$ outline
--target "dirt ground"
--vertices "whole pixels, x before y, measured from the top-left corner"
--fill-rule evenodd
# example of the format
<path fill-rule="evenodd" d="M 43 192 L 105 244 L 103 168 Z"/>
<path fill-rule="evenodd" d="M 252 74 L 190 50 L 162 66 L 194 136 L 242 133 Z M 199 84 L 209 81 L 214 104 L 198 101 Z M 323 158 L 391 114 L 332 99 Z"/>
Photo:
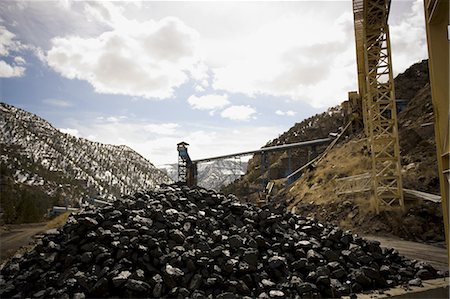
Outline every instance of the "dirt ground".
<path fill-rule="evenodd" d="M 33 240 L 33 236 L 34 236 L 47 230 L 47 223 L 35 223 L 31 224 L 9 225 L 1 230 L 0 237 L 0 264 L 8 258 L 14 255 L 21 247 L 29 245 Z"/>
<path fill-rule="evenodd" d="M 445 271 L 450 269 L 449 268 L 447 256 L 447 252 L 446 248 L 420 243 L 403 240 L 395 237 L 387 237 L 371 235 L 366 235 L 362 237 L 372 240 L 379 240 L 381 247 L 394 248 L 399 251 L 400 254 L 412 259 L 426 261 L 437 269 Z"/>
<path fill-rule="evenodd" d="M 366 149 L 364 140 L 352 140 L 346 143 L 336 146 L 315 169 L 307 172 L 294 184 L 287 191 L 282 191 L 277 197 L 281 200 L 285 198 L 290 210 L 307 217 L 312 217 L 326 223 L 334 223 L 344 229 L 349 229 L 358 233 L 381 235 L 393 235 L 407 240 L 428 243 L 439 243 L 444 241 L 444 230 L 441 203 L 417 200 L 405 195 L 405 212 L 401 212 L 399 208 L 392 211 L 381 211 L 378 215 L 374 213 L 369 193 L 338 194 L 339 186 L 339 178 L 363 174 L 370 168 L 370 160 L 365 153 Z M 407 166 L 403 166 L 402 172 L 405 176 Z"/>

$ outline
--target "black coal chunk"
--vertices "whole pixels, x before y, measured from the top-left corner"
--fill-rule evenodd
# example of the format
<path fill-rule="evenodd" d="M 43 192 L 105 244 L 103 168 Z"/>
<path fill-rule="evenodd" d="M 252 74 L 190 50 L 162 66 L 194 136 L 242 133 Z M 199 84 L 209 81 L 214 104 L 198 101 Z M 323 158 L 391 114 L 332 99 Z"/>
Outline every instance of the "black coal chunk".
<path fill-rule="evenodd" d="M 240 201 L 233 195 L 226 196 L 215 191 L 172 184 L 148 191 L 141 191 L 114 201 L 111 205 L 97 208 L 91 207 L 70 217 L 64 227 L 45 235 L 41 243 L 29 252 L 13 257 L 0 268 L 0 297 L 33 298 L 103 298 L 107 297 L 132 298 L 146 297 L 187 298 L 323 298 L 353 295 L 358 292 L 402 284 L 420 286 L 424 280 L 440 277 L 442 273 L 427 264 L 406 259 L 393 249 L 382 249 L 377 241 L 368 241 L 332 225 L 327 225 L 287 212 L 284 205 L 267 205 L 260 208 Z"/>

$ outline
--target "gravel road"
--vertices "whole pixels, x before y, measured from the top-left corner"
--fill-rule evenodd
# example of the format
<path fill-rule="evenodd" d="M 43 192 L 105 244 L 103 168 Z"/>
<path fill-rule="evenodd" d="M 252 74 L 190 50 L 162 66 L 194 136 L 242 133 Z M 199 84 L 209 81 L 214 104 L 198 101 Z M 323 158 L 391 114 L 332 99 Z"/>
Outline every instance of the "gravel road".
<path fill-rule="evenodd" d="M 7 226 L 7 230 L 1 232 L 0 237 L 0 264 L 6 259 L 11 256 L 20 248 L 29 244 L 32 240 L 33 236 L 42 232 L 46 230 L 46 223 L 32 223 L 34 224 L 29 224 L 11 225 Z"/>

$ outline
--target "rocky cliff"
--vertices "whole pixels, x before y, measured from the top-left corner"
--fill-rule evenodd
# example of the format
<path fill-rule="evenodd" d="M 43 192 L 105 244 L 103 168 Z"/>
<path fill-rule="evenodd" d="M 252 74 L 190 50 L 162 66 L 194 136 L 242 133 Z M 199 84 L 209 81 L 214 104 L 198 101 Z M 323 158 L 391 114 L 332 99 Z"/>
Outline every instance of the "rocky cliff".
<path fill-rule="evenodd" d="M 1 191 L 1 208 L 4 220 L 8 222 L 37 221 L 44 210 L 51 205 L 62 205 L 68 202 L 73 205 L 81 199 L 94 196 L 100 196 L 106 199 L 111 199 L 127 193 L 131 190 L 152 188 L 161 183 L 171 182 L 170 178 L 158 169 L 149 161 L 130 148 L 123 145 L 119 146 L 103 144 L 72 136 L 61 132 L 43 119 L 33 114 L 4 103 L 0 103 Z M 31 217 L 30 213 L 36 216 Z"/>

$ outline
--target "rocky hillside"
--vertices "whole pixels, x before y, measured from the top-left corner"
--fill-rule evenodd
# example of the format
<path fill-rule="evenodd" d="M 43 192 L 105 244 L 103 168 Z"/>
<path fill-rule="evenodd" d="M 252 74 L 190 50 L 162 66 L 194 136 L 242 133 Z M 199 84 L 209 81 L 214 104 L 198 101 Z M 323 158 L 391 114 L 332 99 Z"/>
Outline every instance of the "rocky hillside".
<path fill-rule="evenodd" d="M 398 114 L 399 122 L 399 131 L 400 135 L 399 139 L 401 154 L 401 163 L 404 168 L 403 177 L 404 187 L 432 193 L 439 194 L 439 184 L 437 164 L 436 147 L 434 129 L 434 116 L 428 72 L 428 61 L 425 60 L 412 66 L 396 78 L 396 93 L 397 97 L 406 99 L 408 103 L 405 110 Z M 416 92 L 412 95 L 411 90 Z"/>
<path fill-rule="evenodd" d="M 399 99 L 405 100 L 409 102 L 417 95 L 419 91 L 429 83 L 428 60 L 421 60 L 423 61 L 414 64 L 402 73 L 396 76 L 394 80 L 395 84 L 395 88 L 396 98 Z"/>
<path fill-rule="evenodd" d="M 288 187 L 284 179 L 274 180 L 282 176 L 270 178 L 277 184 L 282 186 L 272 200 L 286 201 L 290 209 L 305 216 L 311 216 L 327 222 L 334 222 L 344 228 L 348 228 L 365 233 L 383 233 L 394 234 L 408 239 L 439 242 L 443 240 L 442 212 L 439 204 L 407 199 L 405 213 L 382 213 L 378 215 L 372 215 L 367 194 L 358 194 L 350 196 L 340 196 L 336 194 L 337 183 L 335 179 L 368 172 L 371 165 L 366 143 L 357 132 L 355 136 L 348 136 L 336 145 L 315 169 L 306 171 L 300 179 Z M 395 78 L 396 97 L 406 102 L 406 107 L 398 114 L 399 124 L 399 135 L 403 182 L 404 188 L 439 194 L 439 186 L 433 123 L 434 118 L 428 74 L 428 62 L 425 60 L 413 65 Z M 295 125 L 288 131 L 270 144 L 289 143 L 321 137 L 343 125 L 339 109 L 335 108 L 334 113 L 330 112 L 315 116 Z M 224 191 L 237 193 L 247 200 L 254 201 L 259 197 L 258 191 L 262 190 L 260 165 L 257 156 L 250 161 L 247 173 L 243 178 L 227 187 Z M 280 162 L 284 156 L 274 156 L 270 161 L 270 171 L 283 166 Z"/>
<path fill-rule="evenodd" d="M 198 186 L 200 186 L 209 189 L 220 190 L 245 174 L 248 163 L 240 160 L 226 159 L 228 160 L 219 160 L 198 164 Z M 166 173 L 172 180 L 177 181 L 178 179 L 178 164 L 168 164 L 160 167 L 160 169 Z"/>
<path fill-rule="evenodd" d="M 257 200 L 259 192 L 263 189 L 267 181 L 271 181 L 284 178 L 289 174 L 289 157 L 287 152 L 275 152 L 268 155 L 268 167 L 263 167 L 260 155 L 256 155 L 249 160 L 246 175 L 237 180 L 223 189 L 225 193 L 233 193 L 246 200 L 253 202 Z M 264 147 L 274 146 L 329 137 L 329 133 L 338 132 L 344 124 L 343 112 L 340 105 L 335 107 L 330 108 L 326 111 L 308 118 L 296 124 L 277 138 L 267 143 Z M 316 155 L 309 148 L 291 149 L 291 172 L 302 166 Z M 327 145 L 316 146 L 316 154 L 321 152 L 325 149 Z"/>
<path fill-rule="evenodd" d="M 409 169 L 404 171 L 404 186 L 408 188 L 435 193 L 439 192 L 437 173 L 433 120 L 434 119 L 429 82 L 427 59 L 413 65 L 395 78 L 396 97 L 406 102 L 406 108 L 398 114 L 402 165 Z M 261 169 L 261 156 L 256 156 L 250 160 L 246 175 L 239 180 L 226 187 L 225 191 L 237 194 L 253 202 L 266 181 L 285 178 L 288 168 L 287 164 L 288 160 L 287 153 L 275 153 L 269 156 L 269 166 L 265 171 Z M 265 146 L 271 146 L 297 142 L 327 137 L 329 133 L 336 132 L 345 124 L 341 105 L 329 109 L 325 112 L 315 115 L 296 124 L 278 138 L 270 142 Z M 311 158 L 311 154 L 306 148 L 292 152 L 293 170 L 303 165 Z M 354 136 L 347 136 L 348 141 Z M 319 153 L 323 147 L 316 149 Z M 356 136 L 357 140 L 362 136 Z"/>
<path fill-rule="evenodd" d="M 164 173 L 157 169 L 154 165 L 127 146 L 118 146 L 103 144 L 65 134 L 56 129 L 49 123 L 38 116 L 4 103 L 0 103 L 1 191 L 1 209 L 3 213 L 3 221 L 10 222 L 37 221 L 50 205 L 62 205 L 68 202 L 73 205 L 81 199 L 94 196 L 100 196 L 107 199 L 115 198 L 132 190 L 153 188 L 158 184 L 171 181 Z"/>

